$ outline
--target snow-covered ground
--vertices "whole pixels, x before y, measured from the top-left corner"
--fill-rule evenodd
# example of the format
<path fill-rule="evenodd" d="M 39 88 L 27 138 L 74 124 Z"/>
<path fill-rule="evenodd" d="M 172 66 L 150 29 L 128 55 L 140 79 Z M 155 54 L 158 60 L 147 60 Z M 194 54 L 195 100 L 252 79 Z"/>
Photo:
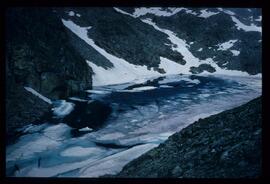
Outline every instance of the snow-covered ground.
<path fill-rule="evenodd" d="M 59 100 L 55 102 L 54 103 L 54 107 L 52 109 L 53 113 L 56 117 L 60 117 L 60 118 L 65 116 L 69 114 L 72 110 L 73 111 L 75 104 L 71 103 L 72 102 L 68 102 L 65 100 Z"/>
<path fill-rule="evenodd" d="M 236 14 L 235 13 L 229 10 L 221 8 L 218 8 L 218 10 L 232 16 Z"/>
<path fill-rule="evenodd" d="M 213 12 L 205 10 L 201 10 L 200 12 L 202 13 L 198 16 L 200 17 L 205 18 L 207 18 L 214 15 L 218 14 L 220 12 Z"/>
<path fill-rule="evenodd" d="M 235 43 L 239 40 L 230 40 L 221 44 L 216 45 L 218 46 L 218 49 L 216 50 L 224 50 L 222 51 L 230 49 L 234 44 Z"/>
<path fill-rule="evenodd" d="M 240 51 L 236 50 L 230 50 L 233 54 L 233 56 L 238 56 L 240 53 Z"/>
<path fill-rule="evenodd" d="M 93 79 L 93 86 L 98 86 L 116 84 L 128 82 L 133 81 L 140 78 L 145 78 L 155 76 L 159 76 L 160 74 L 152 69 L 150 70 L 147 69 L 147 66 L 141 66 L 132 64 L 128 62 L 121 58 L 119 58 L 111 54 L 110 54 L 100 47 L 96 45 L 94 41 L 90 38 L 89 38 L 87 34 L 87 30 L 91 28 L 87 27 L 80 27 L 70 20 L 66 20 L 62 19 L 63 24 L 80 38 L 85 41 L 85 42 L 91 46 L 110 61 L 112 63 L 114 67 L 106 70 L 102 67 L 98 66 L 93 62 L 95 61 L 86 61 L 89 66 L 91 67 L 94 72 Z"/>
<path fill-rule="evenodd" d="M 86 133 L 78 137 L 72 136 L 71 132 L 72 128 L 67 125 L 62 123 L 56 124 L 51 124 L 29 125 L 21 129 L 24 133 L 15 144 L 9 145 L 6 150 L 6 168 L 8 176 L 37 177 L 97 177 L 106 174 L 115 174 L 121 170 L 123 166 L 135 158 L 166 140 L 169 136 L 187 126 L 191 123 L 199 119 L 240 105 L 260 95 L 261 95 L 261 78 L 244 76 L 240 77 L 222 75 L 215 77 L 179 75 L 173 75 L 161 79 L 151 87 L 146 82 L 144 86 L 132 88 L 134 89 L 145 89 L 135 93 L 120 92 L 126 86 L 132 86 L 133 84 L 98 87 L 102 90 L 107 91 L 111 89 L 111 93 L 105 94 L 94 94 L 101 96 L 99 97 L 111 104 L 113 111 L 106 123 L 105 127 L 95 131 L 90 128 L 86 127 L 80 130 Z M 119 148 L 103 146 L 95 143 L 122 145 Z M 120 112 L 116 110 L 123 107 L 126 110 Z M 19 169 L 15 170 L 15 164 Z M 134 108 L 127 108 L 130 106 Z"/>
<path fill-rule="evenodd" d="M 256 25 L 252 23 L 251 25 L 246 25 L 239 20 L 234 16 L 231 16 L 231 17 L 233 21 L 237 27 L 238 30 L 243 30 L 247 32 L 251 31 L 262 32 L 262 28 L 258 26 L 256 26 Z"/>

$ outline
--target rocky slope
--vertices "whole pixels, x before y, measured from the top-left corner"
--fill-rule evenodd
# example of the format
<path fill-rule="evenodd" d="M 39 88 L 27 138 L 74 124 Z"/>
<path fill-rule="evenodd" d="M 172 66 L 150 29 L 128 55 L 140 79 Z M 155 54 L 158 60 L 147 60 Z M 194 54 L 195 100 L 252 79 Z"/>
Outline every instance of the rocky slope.
<path fill-rule="evenodd" d="M 24 87 L 30 87 L 45 96 L 51 99 L 56 99 L 65 98 L 87 88 L 91 88 L 91 70 L 85 61 L 70 43 L 70 40 L 61 21 L 51 8 L 14 8 L 8 10 L 6 16 L 6 93 L 6 118 L 7 132 L 11 133 L 14 128 L 37 120 L 49 110 L 49 104 L 25 90 Z"/>
<path fill-rule="evenodd" d="M 72 21 L 78 26 L 88 28 L 88 37 L 92 39 L 96 45 L 113 55 L 135 65 L 146 65 L 148 69 L 153 69 L 161 74 L 170 72 L 161 64 L 163 57 L 187 69 L 180 72 L 185 73 L 189 73 L 196 74 L 205 71 L 212 73 L 220 73 L 220 69 L 243 71 L 252 74 L 256 74 L 261 73 L 261 10 L 255 8 L 251 9 L 241 8 L 135 8 L 127 7 L 113 8 L 75 8 L 55 9 L 61 18 L 67 21 Z M 115 67 L 112 61 L 100 53 L 93 53 L 91 56 L 85 53 L 81 55 L 92 63 L 103 68 L 108 68 Z M 99 71 L 93 68 L 95 74 L 98 75 Z M 167 66 L 172 63 L 165 62 Z M 78 45 L 78 43 L 74 42 L 72 43 Z"/>
<path fill-rule="evenodd" d="M 112 7 L 108 8 L 75 8 L 57 9 L 57 11 L 64 20 L 71 20 L 78 25 L 82 27 L 86 27 L 91 26 L 88 32 L 89 37 L 93 39 L 97 45 L 104 49 L 111 54 L 124 59 L 132 64 L 141 65 L 146 65 L 149 69 L 153 66 L 156 70 L 160 61 L 159 56 L 166 56 L 170 59 L 174 60 L 179 63 L 185 63 L 182 58 L 181 54 L 175 51 L 171 50 L 166 35 L 156 31 L 149 25 L 142 23 L 139 19 L 135 19 L 117 12 Z M 91 58 L 90 60 L 100 66 L 99 61 Z M 81 16 L 71 16 L 70 12 L 73 12 Z M 98 52 L 97 55 L 104 57 Z"/>
<path fill-rule="evenodd" d="M 169 137 L 169 139 L 159 146 L 153 149 L 126 165 L 120 173 L 115 177 L 166 177 L 189 178 L 233 178 L 258 177 L 261 175 L 262 157 L 261 152 L 262 148 L 261 139 L 261 97 L 260 97 L 232 110 L 228 110 L 223 112 L 198 121 Z"/>
<path fill-rule="evenodd" d="M 153 21 L 162 28 L 168 28 L 177 34 L 178 37 L 185 39 L 188 43 L 192 43 L 189 48 L 195 56 L 201 59 L 212 58 L 216 61 L 219 67 L 235 70 L 247 71 L 248 73 L 253 74 L 261 73 L 261 44 L 259 40 L 261 40 L 261 33 L 258 31 L 244 30 L 235 25 L 236 19 L 248 25 L 253 25 L 259 26 L 262 24 L 258 21 L 261 14 L 260 9 L 253 9 L 251 10 L 240 8 L 220 9 L 214 8 L 205 9 L 199 8 L 191 8 L 192 13 L 186 13 L 184 10 L 170 17 L 164 17 L 145 15 L 145 17 L 153 18 Z M 235 41 L 229 49 L 224 49 L 219 46 L 220 43 L 228 42 L 230 39 Z M 214 14 L 214 15 L 207 17 L 199 16 L 201 15 L 201 11 L 210 12 Z M 234 54 L 235 51 L 239 51 L 239 55 Z"/>

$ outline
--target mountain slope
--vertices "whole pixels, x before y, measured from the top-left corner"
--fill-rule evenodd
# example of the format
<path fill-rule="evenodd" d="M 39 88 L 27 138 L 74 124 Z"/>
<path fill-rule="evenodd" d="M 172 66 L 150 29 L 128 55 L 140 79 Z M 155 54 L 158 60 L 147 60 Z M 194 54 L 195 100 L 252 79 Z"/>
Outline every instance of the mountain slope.
<path fill-rule="evenodd" d="M 189 10 L 195 13 L 193 14 L 182 11 L 172 16 L 167 17 L 161 16 L 146 15 L 143 17 L 151 18 L 160 27 L 168 28 L 177 34 L 177 36 L 187 41 L 190 45 L 190 49 L 195 56 L 201 59 L 212 58 L 216 61 L 219 67 L 225 68 L 232 70 L 237 70 L 246 71 L 251 74 L 256 74 L 261 72 L 261 43 L 258 41 L 261 40 L 261 36 L 260 21 L 258 21 L 260 13 L 261 13 L 259 9 L 253 9 L 250 11 L 247 9 L 236 8 L 232 9 L 193 9 L 195 8 Z M 230 48 L 222 48 L 218 46 L 231 40 L 235 41 Z M 203 17 L 200 11 L 207 12 L 212 16 Z M 234 50 L 238 54 L 239 52 L 239 55 L 234 54 Z"/>
<path fill-rule="evenodd" d="M 12 8 L 7 10 L 6 19 L 6 97 L 7 131 L 12 132 L 14 128 L 37 120 L 47 112 L 49 111 L 50 104 L 43 101 L 26 90 L 31 88 L 45 96 L 52 99 L 56 99 L 65 98 L 80 91 L 91 87 L 91 70 L 85 61 L 70 44 L 65 29 L 60 20 L 51 8 Z M 24 87 L 31 87 L 25 89 Z"/>
<path fill-rule="evenodd" d="M 97 45 L 105 50 L 109 53 L 116 56 L 124 59 L 133 64 L 140 65 L 146 65 L 150 67 L 158 67 L 159 60 L 159 56 L 166 56 L 170 59 L 175 59 L 176 62 L 183 63 L 181 54 L 178 53 L 171 50 L 169 46 L 164 43 L 170 44 L 169 43 L 166 37 L 167 36 L 153 30 L 151 26 L 143 24 L 140 20 L 135 19 L 128 16 L 124 16 L 115 11 L 113 8 L 91 8 L 87 9 L 83 8 L 71 8 L 71 11 L 61 9 L 61 14 L 64 19 L 68 19 L 74 21 L 74 23 L 82 27 L 91 26 L 91 29 L 88 30 L 88 36 L 94 40 Z M 74 12 L 78 12 L 80 15 L 80 17 L 74 16 L 70 16 L 69 13 L 70 11 Z"/>
<path fill-rule="evenodd" d="M 37 99 L 38 106 L 33 103 L 35 97 L 22 87 L 29 87 L 48 98 L 55 99 L 64 99 L 86 89 L 96 86 L 115 84 L 131 82 L 138 83 L 150 78 L 173 74 L 213 74 L 238 75 L 261 74 L 261 9 L 215 8 L 153 8 L 113 7 L 101 8 L 96 7 L 85 8 L 68 8 L 12 8 L 7 11 L 6 18 L 6 83 L 10 86 L 6 88 L 8 120 L 8 127 L 12 124 L 21 124 L 20 122 L 32 122 L 33 114 L 40 117 L 39 113 L 43 114 L 48 111 L 49 105 Z M 21 100 L 26 91 L 30 95 L 25 102 L 28 109 L 24 109 Z M 25 114 L 25 118 L 20 118 L 20 113 Z M 34 108 L 41 105 L 38 111 Z"/>
<path fill-rule="evenodd" d="M 139 73 L 135 68 L 145 66 L 149 71 L 142 69 L 145 77 L 158 76 L 183 73 L 186 74 L 211 73 L 215 74 L 238 75 L 257 74 L 261 73 L 261 13 L 260 9 L 228 8 L 132 8 L 125 7 L 117 8 L 107 8 L 73 8 L 55 9 L 57 13 L 62 19 L 62 21 L 71 23 L 77 27 L 77 33 L 66 25 L 68 31 L 71 31 L 77 35 L 77 42 L 83 42 L 80 29 L 87 29 L 84 38 L 91 40 L 92 44 L 84 43 L 85 47 L 96 49 L 96 53 L 91 52 L 92 56 L 88 53 L 82 52 L 80 48 L 75 46 L 83 58 L 87 60 L 94 73 L 93 78 L 94 85 L 99 85 L 116 83 L 115 81 L 103 82 L 112 78 L 119 78 L 124 79 L 118 83 L 132 81 L 143 76 L 129 76 L 124 72 L 120 74 L 116 71 L 122 70 L 120 66 L 115 66 L 115 61 L 120 59 L 126 63 L 130 63 L 127 69 L 128 73 Z M 72 40 L 76 39 L 74 35 L 70 35 Z M 102 52 L 98 51 L 97 48 L 104 51 Z"/>
<path fill-rule="evenodd" d="M 153 149 L 126 165 L 120 173 L 115 177 L 168 177 L 191 178 L 232 178 L 255 177 L 260 176 L 262 163 L 261 146 L 261 97 L 232 110 L 228 110 L 204 119 L 200 119 L 196 122 L 171 136 L 163 143 L 158 147 Z"/>

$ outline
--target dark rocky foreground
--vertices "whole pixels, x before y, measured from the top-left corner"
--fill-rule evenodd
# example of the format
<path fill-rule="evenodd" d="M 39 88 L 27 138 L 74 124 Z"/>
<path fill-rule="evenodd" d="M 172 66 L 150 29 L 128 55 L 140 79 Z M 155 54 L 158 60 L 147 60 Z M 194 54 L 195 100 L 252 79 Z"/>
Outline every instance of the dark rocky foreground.
<path fill-rule="evenodd" d="M 261 153 L 262 149 L 261 138 L 261 110 L 261 96 L 239 107 L 209 117 L 204 119 L 200 119 L 196 122 L 185 128 L 181 131 L 169 137 L 167 141 L 126 165 L 120 173 L 113 177 L 145 177 L 149 178 L 154 177 L 166 177 L 189 178 L 248 178 L 259 177 L 261 173 L 262 157 Z"/>

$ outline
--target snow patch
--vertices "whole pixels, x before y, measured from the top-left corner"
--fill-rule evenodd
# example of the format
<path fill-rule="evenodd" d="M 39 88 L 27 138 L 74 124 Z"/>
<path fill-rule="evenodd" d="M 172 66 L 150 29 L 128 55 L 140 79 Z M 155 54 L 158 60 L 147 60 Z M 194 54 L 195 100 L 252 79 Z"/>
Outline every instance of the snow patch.
<path fill-rule="evenodd" d="M 161 9 L 163 8 L 158 7 L 154 7 L 148 8 L 142 7 L 140 8 L 135 8 L 135 10 L 133 14 L 134 17 L 138 17 L 148 14 L 152 14 L 158 16 L 167 16 L 165 17 L 171 16 L 175 14 L 176 14 L 182 10 L 185 10 L 185 8 L 170 8 L 171 11 L 163 10 Z"/>
<path fill-rule="evenodd" d="M 52 108 L 53 114 L 60 118 L 62 118 L 67 115 L 71 112 L 73 111 L 75 104 L 74 104 L 70 102 L 65 101 L 67 100 L 60 100 L 55 102 L 55 107 Z"/>
<path fill-rule="evenodd" d="M 157 72 L 152 69 L 150 70 L 147 69 L 147 66 L 141 66 L 132 64 L 128 62 L 123 59 L 110 54 L 103 49 L 96 45 L 94 41 L 88 37 L 87 32 L 87 28 L 78 26 L 70 20 L 66 21 L 67 20 L 62 19 L 63 24 L 74 33 L 100 53 L 102 55 L 108 59 L 114 66 L 114 67 L 107 70 L 102 67 L 97 66 L 94 62 L 88 61 L 86 61 L 88 65 L 92 68 L 94 73 L 93 78 L 93 86 L 99 86 L 115 84 L 119 84 L 133 81 L 137 79 L 151 77 L 156 76 L 160 76 L 160 73 Z"/>
<path fill-rule="evenodd" d="M 260 17 L 257 19 L 254 20 L 256 21 L 262 21 L 262 16 L 258 16 Z"/>
<path fill-rule="evenodd" d="M 193 10 L 185 9 L 185 12 L 189 14 L 196 15 L 197 15 L 197 13 L 192 11 Z"/>
<path fill-rule="evenodd" d="M 236 14 L 235 13 L 229 10 L 224 9 L 222 8 L 218 8 L 218 10 L 223 12 L 227 14 L 232 16 Z"/>
<path fill-rule="evenodd" d="M 160 61 L 159 68 L 165 69 L 163 70 L 167 73 L 165 74 L 177 74 L 182 73 L 185 69 L 186 67 L 183 65 L 177 63 L 166 58 L 162 57 L 160 57 Z"/>
<path fill-rule="evenodd" d="M 155 29 L 168 35 L 168 39 L 177 47 L 172 47 L 172 50 L 179 52 L 182 56 L 183 54 L 183 58 L 187 63 L 184 65 L 186 66 L 182 72 L 182 73 L 189 74 L 189 68 L 192 66 L 198 66 L 199 64 L 199 59 L 193 56 L 193 54 L 188 50 L 188 46 L 185 40 L 181 39 L 176 36 L 176 34 L 171 31 L 166 29 L 162 29 L 157 26 L 151 19 L 142 19 L 143 22 L 153 26 Z"/>
<path fill-rule="evenodd" d="M 223 50 L 223 51 L 227 50 L 233 46 L 234 44 L 235 43 L 239 40 L 230 40 L 221 44 L 216 45 L 220 47 L 216 50 Z"/>
<path fill-rule="evenodd" d="M 159 7 L 151 7 L 147 8 L 145 7 L 141 7 L 139 8 L 135 8 L 135 12 L 134 10 L 133 14 L 128 13 L 118 8 L 114 8 L 117 12 L 134 17 L 135 18 L 146 15 L 147 14 L 152 14 L 156 16 L 161 16 L 168 17 L 176 14 L 181 11 L 184 11 L 189 14 L 196 15 L 197 15 L 197 13 L 190 10 L 186 8 L 176 8 L 170 7 L 166 9 Z"/>
<path fill-rule="evenodd" d="M 83 99 L 76 97 L 70 97 L 69 99 L 71 100 L 83 102 L 87 102 L 88 100 Z"/>
<path fill-rule="evenodd" d="M 74 16 L 76 14 L 72 11 L 69 11 L 68 15 L 70 16 Z"/>
<path fill-rule="evenodd" d="M 153 86 L 142 86 L 144 87 L 139 87 L 131 89 L 134 91 L 139 91 L 152 90 L 157 88 Z"/>
<path fill-rule="evenodd" d="M 202 13 L 198 16 L 200 17 L 205 18 L 207 18 L 214 15 L 218 14 L 220 12 L 213 12 L 205 10 L 201 10 L 200 12 Z"/>
<path fill-rule="evenodd" d="M 256 25 L 252 23 L 251 25 L 246 25 L 244 24 L 234 16 L 231 16 L 232 19 L 236 26 L 238 30 L 242 30 L 241 29 L 247 32 L 251 31 L 262 32 L 262 28 L 258 26 L 256 26 Z"/>
<path fill-rule="evenodd" d="M 142 86 L 144 87 L 140 87 L 134 88 L 130 90 L 117 90 L 120 92 L 140 92 L 150 90 L 156 89 L 158 87 L 150 86 Z"/>
<path fill-rule="evenodd" d="M 160 85 L 160 88 L 174 88 L 172 86 L 166 85 Z"/>
<path fill-rule="evenodd" d="M 86 131 L 92 131 L 94 129 L 87 127 L 85 127 L 78 130 L 81 132 L 86 132 L 84 131 L 88 132 Z"/>
<path fill-rule="evenodd" d="M 102 94 L 103 95 L 112 93 L 109 91 L 95 90 L 86 90 L 86 92 L 96 94 Z"/>
<path fill-rule="evenodd" d="M 240 51 L 236 50 L 230 50 L 233 54 L 233 56 L 238 56 L 240 53 Z"/>
<path fill-rule="evenodd" d="M 114 7 L 114 10 L 120 13 L 131 16 L 132 17 L 137 18 L 135 16 L 120 9 L 116 7 Z"/>
<path fill-rule="evenodd" d="M 26 90 L 30 92 L 34 95 L 38 97 L 44 101 L 50 104 L 52 104 L 52 101 L 48 98 L 42 95 L 33 89 L 29 87 L 24 87 Z"/>

